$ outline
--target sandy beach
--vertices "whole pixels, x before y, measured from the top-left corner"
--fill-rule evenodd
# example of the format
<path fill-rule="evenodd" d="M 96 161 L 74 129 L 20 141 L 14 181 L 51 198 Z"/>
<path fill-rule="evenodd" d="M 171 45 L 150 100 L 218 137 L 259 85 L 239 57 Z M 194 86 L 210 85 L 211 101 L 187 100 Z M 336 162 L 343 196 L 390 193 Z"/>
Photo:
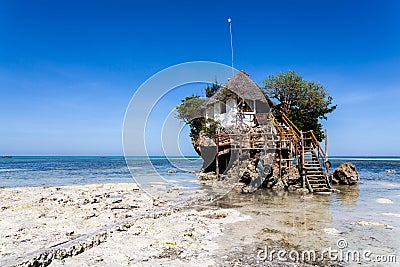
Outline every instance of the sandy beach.
<path fill-rule="evenodd" d="M 213 253 L 218 247 L 215 238 L 222 234 L 225 225 L 251 219 L 232 209 L 222 209 L 198 206 L 194 208 L 170 206 L 171 202 L 164 201 L 158 202 L 139 190 L 135 183 L 110 183 L 73 186 L 6 188 L 0 190 L 2 201 L 0 212 L 0 249 L 1 265 L 14 265 L 35 266 L 39 264 L 55 266 L 63 265 L 70 266 L 109 266 L 146 265 L 151 266 L 163 264 L 172 265 L 186 265 L 205 266 L 214 264 Z M 176 197 L 176 190 L 170 190 L 171 197 Z"/>

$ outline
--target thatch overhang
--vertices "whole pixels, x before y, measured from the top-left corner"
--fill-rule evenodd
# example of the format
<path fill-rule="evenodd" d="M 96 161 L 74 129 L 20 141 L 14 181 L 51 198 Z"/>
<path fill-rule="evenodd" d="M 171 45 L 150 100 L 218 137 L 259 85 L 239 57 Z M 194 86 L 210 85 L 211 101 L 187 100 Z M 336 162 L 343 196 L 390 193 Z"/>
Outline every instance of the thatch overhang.
<path fill-rule="evenodd" d="M 257 84 L 253 81 L 245 71 L 241 71 L 237 73 L 223 85 L 222 85 L 220 90 L 202 104 L 202 109 L 203 109 L 218 102 L 223 102 L 227 99 L 236 96 L 243 99 L 248 100 L 253 100 L 260 101 L 266 103 L 270 106 L 272 106 L 276 104 L 268 98 L 261 90 Z"/>

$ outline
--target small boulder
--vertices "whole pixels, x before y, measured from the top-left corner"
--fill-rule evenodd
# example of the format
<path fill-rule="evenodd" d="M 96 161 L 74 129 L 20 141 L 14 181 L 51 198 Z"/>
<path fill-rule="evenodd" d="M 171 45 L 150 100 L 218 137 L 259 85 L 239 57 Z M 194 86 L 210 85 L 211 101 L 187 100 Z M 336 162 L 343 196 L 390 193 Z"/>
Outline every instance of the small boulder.
<path fill-rule="evenodd" d="M 339 165 L 330 176 L 330 178 L 333 184 L 352 185 L 357 184 L 357 183 L 359 179 L 359 174 L 354 164 L 353 164 L 349 162 L 344 162 Z"/>

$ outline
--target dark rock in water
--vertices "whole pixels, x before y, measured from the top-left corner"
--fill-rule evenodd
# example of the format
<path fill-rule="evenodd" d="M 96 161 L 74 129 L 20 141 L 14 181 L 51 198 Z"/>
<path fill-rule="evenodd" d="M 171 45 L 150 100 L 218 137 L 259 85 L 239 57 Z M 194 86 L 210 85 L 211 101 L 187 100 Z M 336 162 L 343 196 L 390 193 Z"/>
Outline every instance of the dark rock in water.
<path fill-rule="evenodd" d="M 357 184 L 357 183 L 359 179 L 359 174 L 354 164 L 353 164 L 349 162 L 345 162 L 340 164 L 330 176 L 330 180 L 331 179 L 333 184 L 352 185 Z"/>

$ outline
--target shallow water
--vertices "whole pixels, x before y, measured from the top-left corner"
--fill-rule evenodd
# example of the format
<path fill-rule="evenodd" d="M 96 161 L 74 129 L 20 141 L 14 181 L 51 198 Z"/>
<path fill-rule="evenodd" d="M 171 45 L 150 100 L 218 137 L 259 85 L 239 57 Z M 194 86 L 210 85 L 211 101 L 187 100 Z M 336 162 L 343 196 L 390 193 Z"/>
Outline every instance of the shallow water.
<path fill-rule="evenodd" d="M 215 204 L 221 207 L 233 207 L 253 218 L 251 222 L 242 222 L 231 226 L 219 240 L 220 248 L 217 258 L 222 258 L 229 263 L 254 265 L 267 262 L 263 257 L 272 255 L 264 252 L 283 250 L 287 252 L 285 262 L 294 262 L 288 256 L 288 252 L 299 253 L 298 263 L 306 262 L 319 265 L 330 264 L 336 265 L 339 261 L 345 266 L 400 266 L 400 204 L 400 162 L 396 160 L 363 160 L 351 160 L 356 165 L 360 175 L 360 181 L 358 185 L 352 186 L 335 186 L 340 192 L 329 195 L 307 194 L 303 195 L 295 193 L 281 192 L 276 192 L 269 190 L 260 190 L 250 195 L 245 195 L 233 192 Z M 316 255 L 316 261 L 301 261 L 301 253 L 305 251 L 313 251 Z M 346 160 L 331 159 L 333 169 Z M 241 260 L 235 259 L 228 261 L 233 253 L 241 254 Z M 273 265 L 277 264 L 277 254 L 272 253 Z M 396 260 L 398 263 L 378 262 L 382 260 L 391 261 Z M 394 173 L 385 173 L 386 169 L 396 170 Z M 337 252 L 331 255 L 328 251 Z M 363 253 L 367 253 L 364 260 Z M 223 260 L 220 265 L 225 265 Z M 381 254 L 383 259 L 378 258 Z"/>

